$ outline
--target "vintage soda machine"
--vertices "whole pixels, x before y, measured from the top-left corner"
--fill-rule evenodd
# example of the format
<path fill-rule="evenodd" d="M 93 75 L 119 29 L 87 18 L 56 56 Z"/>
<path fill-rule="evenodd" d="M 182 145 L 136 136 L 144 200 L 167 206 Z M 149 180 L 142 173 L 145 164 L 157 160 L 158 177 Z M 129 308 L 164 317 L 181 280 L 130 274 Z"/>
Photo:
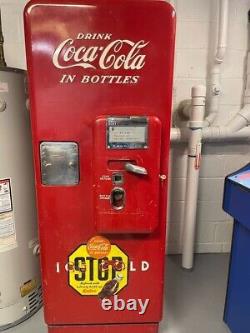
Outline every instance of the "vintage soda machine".
<path fill-rule="evenodd" d="M 162 317 L 168 166 L 175 27 L 175 12 L 167 2 L 155 0 L 71 0 L 30 1 L 25 10 L 25 29 L 31 110 L 41 251 L 42 274 L 45 309 L 45 319 L 51 333 L 156 333 Z"/>

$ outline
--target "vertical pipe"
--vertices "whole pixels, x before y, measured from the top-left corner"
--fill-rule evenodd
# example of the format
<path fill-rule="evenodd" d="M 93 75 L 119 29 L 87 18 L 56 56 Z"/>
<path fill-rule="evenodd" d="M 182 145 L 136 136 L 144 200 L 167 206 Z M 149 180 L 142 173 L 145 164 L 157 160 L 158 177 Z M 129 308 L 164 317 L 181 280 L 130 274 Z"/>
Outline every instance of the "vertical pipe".
<path fill-rule="evenodd" d="M 224 59 L 227 45 L 228 26 L 229 6 L 229 0 L 219 0 L 219 16 L 218 39 L 216 52 L 213 65 L 211 71 L 211 82 L 210 100 L 209 113 L 204 122 L 205 126 L 211 126 L 217 116 L 219 109 L 219 100 L 221 93 L 221 85 L 220 81 L 221 75 L 221 65 Z"/>
<path fill-rule="evenodd" d="M 228 21 L 229 1 L 227 0 L 220 0 L 219 19 L 218 41 L 217 52 L 216 51 L 215 61 L 217 63 L 222 63 L 224 59 L 225 54 L 227 45 L 228 23 Z"/>
<path fill-rule="evenodd" d="M 1 8 L 0 10 L 0 67 L 6 67 L 6 64 L 4 54 L 4 49 L 3 45 L 4 43 L 4 39 L 2 29 L 1 12 Z"/>
<path fill-rule="evenodd" d="M 185 199 L 184 221 L 183 240 L 183 246 L 182 267 L 189 270 L 193 268 L 194 251 L 196 220 L 197 200 L 198 196 L 199 174 L 201 155 L 202 130 L 205 111 L 205 104 L 206 88 L 203 86 L 197 86 L 192 88 L 192 103 L 191 118 L 189 124 L 190 134 L 188 150 L 188 160 L 187 183 Z"/>

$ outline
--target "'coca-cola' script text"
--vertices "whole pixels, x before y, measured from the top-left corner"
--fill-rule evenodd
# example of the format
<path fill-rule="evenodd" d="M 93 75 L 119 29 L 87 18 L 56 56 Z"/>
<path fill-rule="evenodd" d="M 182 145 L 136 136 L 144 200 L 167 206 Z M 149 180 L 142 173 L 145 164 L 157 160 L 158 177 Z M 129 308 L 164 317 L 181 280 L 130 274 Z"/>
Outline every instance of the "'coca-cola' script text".
<path fill-rule="evenodd" d="M 64 69 L 76 67 L 81 67 L 85 69 L 91 68 L 94 69 L 112 69 L 116 70 L 120 69 L 131 70 L 139 70 L 144 67 L 146 55 L 143 53 L 143 49 L 150 43 L 143 40 L 135 42 L 127 39 L 119 39 L 112 41 L 107 46 L 76 46 L 75 39 L 69 38 L 60 43 L 60 44 L 56 49 L 53 55 L 53 64 L 60 69 Z"/>

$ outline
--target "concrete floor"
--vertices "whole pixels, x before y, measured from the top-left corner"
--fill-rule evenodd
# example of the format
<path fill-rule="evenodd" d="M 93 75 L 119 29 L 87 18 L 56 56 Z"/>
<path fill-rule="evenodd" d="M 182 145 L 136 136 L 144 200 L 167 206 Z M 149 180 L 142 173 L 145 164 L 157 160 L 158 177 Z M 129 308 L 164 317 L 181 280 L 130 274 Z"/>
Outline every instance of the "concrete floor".
<path fill-rule="evenodd" d="M 195 268 L 193 272 L 184 271 L 180 268 L 181 256 L 169 256 L 167 264 L 167 273 L 165 299 L 165 309 L 163 322 L 161 324 L 161 333 L 229 333 L 229 330 L 223 321 L 224 304 L 226 292 L 229 261 L 229 255 L 221 254 L 205 254 L 196 256 Z"/>
<path fill-rule="evenodd" d="M 229 256 L 222 254 L 208 254 L 206 255 L 197 255 L 195 270 L 192 272 L 183 271 L 180 267 L 180 256 L 168 256 L 167 269 L 164 318 L 161 324 L 160 333 L 230 333 L 223 321 L 223 312 L 227 281 L 227 276 Z M 48 332 L 43 321 L 43 311 L 41 310 L 30 319 L 16 327 L 6 331 L 6 333 L 43 333 Z"/>

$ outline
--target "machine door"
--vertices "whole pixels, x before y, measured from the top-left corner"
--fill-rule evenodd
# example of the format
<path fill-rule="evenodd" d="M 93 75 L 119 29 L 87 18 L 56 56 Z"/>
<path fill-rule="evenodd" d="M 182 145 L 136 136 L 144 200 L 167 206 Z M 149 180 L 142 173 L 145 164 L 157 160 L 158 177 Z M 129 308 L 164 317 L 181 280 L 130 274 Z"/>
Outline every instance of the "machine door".
<path fill-rule="evenodd" d="M 171 116 L 175 25 L 175 14 L 173 9 L 166 1 L 144 0 L 101 1 L 97 0 L 32 0 L 25 8 L 25 31 L 29 78 L 29 87 L 39 223 L 45 320 L 53 331 L 106 332 L 117 324 L 116 332 L 133 332 L 138 329 L 131 326 L 148 327 L 156 326 L 162 315 L 163 283 L 166 226 L 167 172 Z M 150 21 L 150 29 L 146 23 Z"/>
<path fill-rule="evenodd" d="M 94 203 L 96 230 L 102 233 L 150 233 L 156 229 L 159 219 L 159 183 L 161 140 L 161 124 L 159 119 L 153 116 L 107 117 L 99 117 L 95 122 L 94 169 Z"/>

